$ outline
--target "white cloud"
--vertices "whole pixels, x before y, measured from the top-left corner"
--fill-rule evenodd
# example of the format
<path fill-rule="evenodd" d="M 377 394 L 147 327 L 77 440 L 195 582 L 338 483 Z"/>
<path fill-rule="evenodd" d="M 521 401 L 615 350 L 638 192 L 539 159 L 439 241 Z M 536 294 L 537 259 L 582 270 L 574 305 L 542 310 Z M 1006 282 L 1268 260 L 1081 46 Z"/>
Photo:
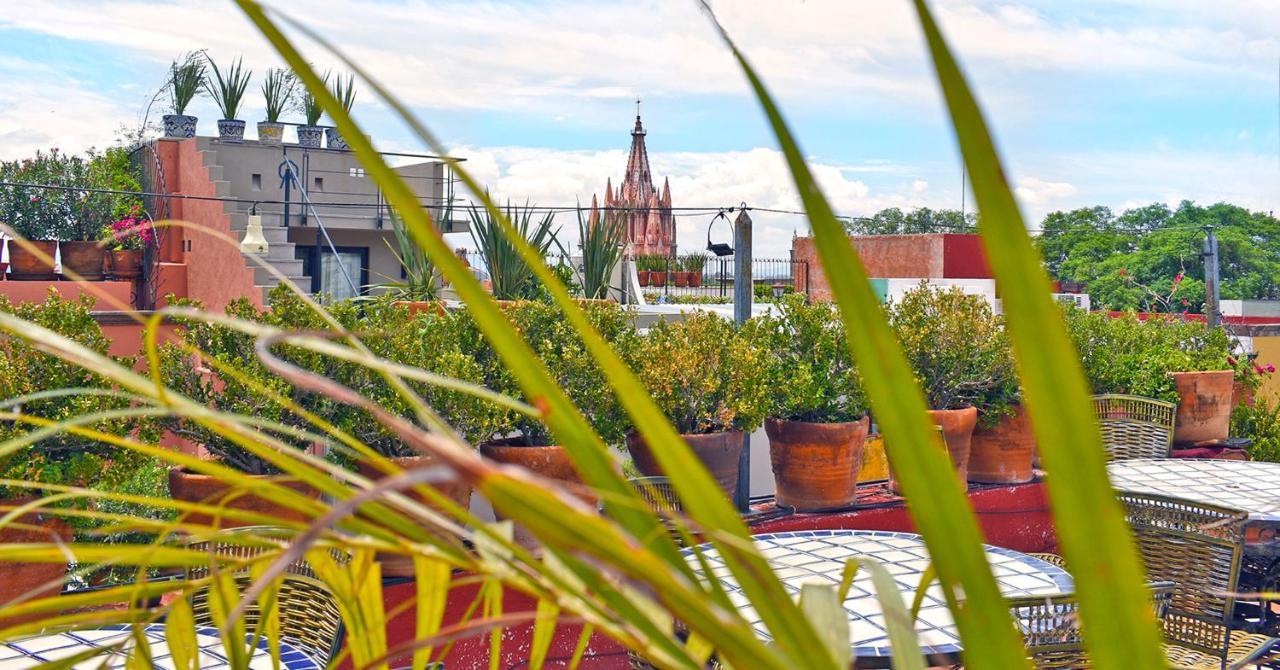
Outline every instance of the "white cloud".
<path fill-rule="evenodd" d="M 1027 205 L 1042 205 L 1067 198 L 1078 193 L 1079 189 L 1070 183 L 1047 181 L 1034 177 L 1026 177 L 1019 180 L 1015 193 L 1022 202 Z"/>

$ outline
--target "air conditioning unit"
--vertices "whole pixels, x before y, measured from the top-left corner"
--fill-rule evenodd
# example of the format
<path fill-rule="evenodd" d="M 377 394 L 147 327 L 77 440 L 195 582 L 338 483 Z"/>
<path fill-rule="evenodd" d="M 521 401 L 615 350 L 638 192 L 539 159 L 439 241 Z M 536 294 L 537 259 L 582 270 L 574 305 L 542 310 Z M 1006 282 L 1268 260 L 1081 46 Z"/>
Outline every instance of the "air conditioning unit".
<path fill-rule="evenodd" d="M 1054 298 L 1061 302 L 1073 305 L 1080 309 L 1088 312 L 1091 308 L 1091 303 L 1089 294 L 1073 293 L 1054 293 Z"/>

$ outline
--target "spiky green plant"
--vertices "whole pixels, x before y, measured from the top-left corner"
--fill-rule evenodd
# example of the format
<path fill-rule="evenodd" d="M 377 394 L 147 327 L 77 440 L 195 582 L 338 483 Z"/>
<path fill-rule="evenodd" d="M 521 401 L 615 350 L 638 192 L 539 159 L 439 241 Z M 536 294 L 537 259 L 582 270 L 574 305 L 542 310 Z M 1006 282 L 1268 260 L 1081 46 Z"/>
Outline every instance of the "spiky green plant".
<path fill-rule="evenodd" d="M 169 94 L 171 110 L 174 115 L 185 115 L 186 108 L 199 93 L 205 80 L 206 58 L 203 52 L 190 52 L 172 62 L 166 87 Z"/>
<path fill-rule="evenodd" d="M 597 222 L 588 221 L 579 209 L 578 214 L 578 224 L 582 257 L 581 283 L 584 297 L 591 299 L 608 299 L 611 277 L 622 257 L 625 234 L 625 221 L 619 212 L 606 211 Z"/>
<path fill-rule="evenodd" d="M 300 106 L 308 126 L 315 126 L 319 124 L 320 120 L 324 113 L 324 110 L 316 96 L 314 95 L 309 87 L 304 87 L 301 92 Z M 327 89 L 331 74 L 327 70 L 321 81 L 322 85 Z"/>
<path fill-rule="evenodd" d="M 222 118 L 228 120 L 236 119 L 252 76 L 252 71 L 243 69 L 242 58 L 238 58 L 227 68 L 225 75 L 213 59 L 206 56 L 208 72 L 204 78 L 203 88 L 215 102 L 222 114 Z"/>
<path fill-rule="evenodd" d="M 558 243 L 556 239 L 559 229 L 554 227 L 554 213 L 548 212 L 535 219 L 535 210 L 527 204 L 522 207 L 508 202 L 502 211 L 490 206 L 481 207 L 471 206 L 468 211 L 470 219 L 469 231 L 490 275 L 493 297 L 502 300 L 537 299 L 541 293 L 538 278 L 528 259 L 521 254 L 519 248 L 507 235 L 503 223 L 510 222 L 521 241 L 527 242 L 536 252 L 539 265 L 545 265 L 544 259 Z M 456 283 L 454 274 L 445 273 Z M 483 201 L 490 201 L 486 192 Z"/>
<path fill-rule="evenodd" d="M 194 310 L 170 309 L 149 319 L 147 357 L 154 365 L 157 326 L 166 315 L 217 321 L 254 337 L 261 363 L 294 386 L 368 411 L 409 447 L 435 457 L 441 466 L 402 474 L 357 439 L 264 388 L 263 393 L 307 420 L 298 437 L 372 460 L 397 475 L 375 483 L 273 439 L 260 418 L 221 414 L 166 387 L 162 376 L 139 373 L 25 321 L 0 313 L 0 329 L 109 378 L 131 401 L 129 412 L 178 415 L 206 426 L 333 499 L 325 504 L 212 463 L 127 436 L 92 431 L 76 419 L 4 418 L 88 436 L 192 468 L 303 513 L 308 522 L 284 521 L 282 533 L 248 533 L 242 540 L 269 548 L 259 558 L 236 560 L 162 543 L 129 552 L 80 544 L 41 543 L 3 547 L 5 560 L 104 562 L 151 567 L 210 566 L 250 569 L 254 580 L 240 595 L 224 576 L 227 593 L 213 604 L 234 665 L 247 665 L 243 606 L 260 601 L 269 611 L 283 565 L 304 556 L 339 601 L 349 634 L 344 658 L 359 668 L 385 666 L 390 654 L 376 552 L 410 557 L 416 567 L 415 638 L 408 653 L 419 670 L 459 636 L 484 634 L 498 651 L 505 626 L 533 623 L 528 666 L 543 667 L 558 617 L 571 616 L 666 668 L 698 669 L 711 656 L 734 668 L 845 670 L 853 660 L 842 599 L 855 571 L 870 572 L 889 628 L 895 667 L 916 670 L 925 665 L 894 579 L 873 560 L 850 560 L 839 586 L 807 585 L 797 603 L 749 540 L 749 529 L 646 392 L 544 261 L 543 253 L 489 197 L 480 197 L 489 233 L 506 241 L 574 330 L 674 486 L 693 526 L 714 545 L 773 638 L 764 644 L 714 580 L 704 582 L 623 477 L 601 439 L 478 281 L 455 255 L 401 176 L 390 167 L 272 18 L 255 0 L 236 1 L 313 94 L 402 217 L 409 234 L 440 267 L 527 400 L 510 402 L 544 422 L 604 507 L 603 517 L 554 483 L 481 460 L 404 382 L 409 379 L 440 384 L 457 383 L 373 356 L 358 337 L 301 293 L 331 332 L 294 333 Z M 983 215 L 978 228 L 1003 294 L 1006 317 L 1041 455 L 1051 473 L 1048 485 L 1060 544 L 1075 574 L 1083 629 L 1095 668 L 1164 668 L 1160 643 L 1134 548 L 1106 477 L 1085 383 L 977 105 L 922 0 L 915 2 Z M 890 458 L 962 638 L 968 667 L 1025 668 L 1025 652 L 987 564 L 976 520 L 947 458 L 936 449 L 924 400 L 859 262 L 766 87 L 724 31 L 723 40 L 743 70 L 781 146 L 814 231 L 820 260 L 828 269 L 849 347 L 862 372 L 867 396 L 891 447 Z M 169 647 L 178 655 L 196 643 L 190 607 L 181 596 L 158 609 L 91 607 L 175 591 L 183 595 L 216 582 L 209 577 L 156 584 L 139 571 L 139 583 L 70 598 L 49 598 L 3 607 L 0 617 L 36 613 L 41 619 L 0 629 L 0 638 L 54 628 L 153 621 L 166 615 Z M 281 347 L 300 348 L 367 366 L 381 376 L 412 410 L 407 419 L 342 385 L 286 363 Z M 510 529 L 484 524 L 423 485 L 458 477 L 543 544 L 541 558 L 510 541 Z M 454 570 L 472 574 L 482 593 L 465 624 L 444 630 L 441 619 Z M 444 155 L 443 145 L 357 64 L 337 54 L 427 146 Z M 116 521 L 157 531 L 208 534 L 212 528 L 184 520 L 173 523 L 122 517 Z M 504 613 L 500 603 L 507 588 L 536 599 L 536 612 Z M 483 193 L 473 176 L 455 162 L 457 175 L 472 192 Z M 409 489 L 442 506 L 435 511 L 401 494 Z M 227 517 L 262 524 L 262 516 L 227 509 Z M 36 438 L 0 443 L 0 458 Z M 161 501 L 183 512 L 212 510 L 192 503 Z M 333 562 L 334 549 L 353 555 L 345 571 Z M 307 27 L 291 22 L 290 29 L 328 45 Z M 145 645 L 130 648 L 134 663 L 146 663 Z M 273 630 L 270 613 L 253 628 L 256 634 Z M 685 634 L 676 635 L 671 616 L 678 616 Z M 235 360 L 217 364 L 233 372 Z"/>
<path fill-rule="evenodd" d="M 279 121 L 284 112 L 290 108 L 297 86 L 297 79 L 290 70 L 281 68 L 272 68 L 267 70 L 261 85 L 265 106 L 266 121 L 274 123 Z"/>
<path fill-rule="evenodd" d="M 355 76 L 350 74 L 344 79 L 340 76 L 335 77 L 331 85 L 330 91 L 333 96 L 339 103 L 344 111 L 348 113 L 353 109 L 356 94 L 355 87 Z"/>

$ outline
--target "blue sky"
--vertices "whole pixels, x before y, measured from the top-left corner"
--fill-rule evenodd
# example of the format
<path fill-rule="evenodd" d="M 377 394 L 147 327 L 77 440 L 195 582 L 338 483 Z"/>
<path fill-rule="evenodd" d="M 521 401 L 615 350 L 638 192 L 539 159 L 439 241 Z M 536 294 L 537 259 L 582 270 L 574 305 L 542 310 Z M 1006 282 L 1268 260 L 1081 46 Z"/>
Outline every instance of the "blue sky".
<path fill-rule="evenodd" d="M 641 96 L 655 176 L 671 178 L 676 206 L 748 204 L 791 209 L 797 202 L 768 130 L 739 73 L 692 0 L 605 2 L 278 1 L 267 3 L 304 21 L 374 70 L 502 196 L 554 205 L 584 200 L 622 173 L 636 97 Z M 988 113 L 1025 212 L 1033 224 L 1052 209 L 1099 204 L 1120 208 L 1157 201 L 1228 201 L 1270 211 L 1280 194 L 1277 79 L 1280 56 L 1280 3 L 1257 0 L 1109 0 L 939 0 L 933 4 Z M 715 9 L 775 90 L 838 211 L 861 216 L 886 206 L 959 207 L 959 160 L 907 0 L 719 0 Z M 279 61 L 231 3 L 205 1 L 7 0 L 0 28 L 0 158 L 20 157 L 39 147 L 81 148 L 109 144 L 120 124 L 136 126 L 170 59 L 184 50 L 203 48 L 220 60 L 240 55 L 258 72 Z M 357 101 L 357 116 L 386 149 L 420 149 L 365 89 Z M 805 232 L 803 218 L 761 216 L 757 244 L 772 253 L 784 253 L 793 230 Z M 685 219 L 679 233 L 692 247 L 705 223 Z M 217 114 L 207 100 L 194 109 L 211 133 Z M 322 68 L 334 59 L 313 45 L 307 51 Z M 246 119 L 260 119 L 260 102 L 252 91 Z"/>

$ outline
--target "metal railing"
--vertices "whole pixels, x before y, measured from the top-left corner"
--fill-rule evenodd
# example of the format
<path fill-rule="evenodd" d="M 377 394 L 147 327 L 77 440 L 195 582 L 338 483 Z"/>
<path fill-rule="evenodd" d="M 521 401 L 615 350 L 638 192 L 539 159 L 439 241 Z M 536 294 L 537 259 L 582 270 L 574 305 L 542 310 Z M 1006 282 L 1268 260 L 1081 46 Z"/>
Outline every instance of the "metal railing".
<path fill-rule="evenodd" d="M 340 258 L 338 252 L 322 220 L 311 201 L 304 186 L 299 179 L 293 162 L 286 159 L 281 162 L 280 167 L 282 178 L 286 180 L 286 185 L 291 184 L 297 188 L 304 210 L 304 215 L 309 210 L 317 228 L 318 235 L 323 237 L 325 243 L 333 255 L 335 259 Z M 361 295 L 361 291 L 357 284 L 350 275 L 344 263 L 338 262 L 337 265 L 353 296 Z M 316 260 L 317 267 L 313 269 L 314 274 L 320 272 L 323 247 L 317 244 L 321 256 Z"/>
<path fill-rule="evenodd" d="M 648 303 L 732 303 L 734 294 L 735 260 L 731 257 L 705 257 L 698 262 L 692 261 L 687 257 L 641 257 L 629 259 L 636 265 L 639 283 Z M 754 258 L 751 263 L 754 302 L 771 302 L 778 296 L 797 292 L 809 295 L 808 262 L 782 259 Z"/>

